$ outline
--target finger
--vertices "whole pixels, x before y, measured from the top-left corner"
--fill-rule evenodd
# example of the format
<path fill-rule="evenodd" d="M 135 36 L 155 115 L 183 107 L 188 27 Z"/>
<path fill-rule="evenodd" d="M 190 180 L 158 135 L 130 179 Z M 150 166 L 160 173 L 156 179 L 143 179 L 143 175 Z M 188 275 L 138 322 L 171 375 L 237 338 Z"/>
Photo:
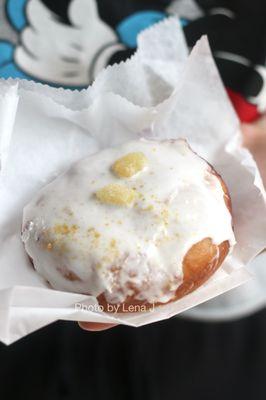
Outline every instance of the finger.
<path fill-rule="evenodd" d="M 249 149 L 253 156 L 258 166 L 265 188 L 266 186 L 266 156 L 265 158 L 266 150 L 266 130 L 265 117 L 263 117 L 263 120 L 258 122 L 254 124 L 242 124 L 243 142 L 243 146 Z"/>
<path fill-rule="evenodd" d="M 78 323 L 81 328 L 85 330 L 94 332 L 107 330 L 116 326 L 118 325 L 116 324 L 110 324 L 100 323 L 80 322 Z"/>
<path fill-rule="evenodd" d="M 249 149 L 256 147 L 258 139 L 259 134 L 259 130 L 257 126 L 258 125 L 250 124 L 242 124 L 241 127 L 242 132 L 243 136 L 243 145 Z"/>
<path fill-rule="evenodd" d="M 262 144 L 265 148 L 266 140 L 266 116 L 264 115 L 256 121 L 252 123 L 244 123 L 241 125 L 243 136 L 244 146 L 248 147 L 252 147 L 256 146 L 258 147 Z"/>

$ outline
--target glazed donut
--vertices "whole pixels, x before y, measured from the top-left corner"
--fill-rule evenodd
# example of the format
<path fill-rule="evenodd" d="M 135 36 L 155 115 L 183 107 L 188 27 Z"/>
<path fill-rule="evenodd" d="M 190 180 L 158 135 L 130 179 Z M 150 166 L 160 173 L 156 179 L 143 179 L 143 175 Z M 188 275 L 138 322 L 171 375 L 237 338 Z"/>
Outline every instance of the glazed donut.
<path fill-rule="evenodd" d="M 161 141 L 138 139 L 114 148 L 105 149 L 78 162 L 64 174 L 42 189 L 24 209 L 22 236 L 25 248 L 36 270 L 55 289 L 95 296 L 107 312 L 109 304 L 116 304 L 121 312 L 132 310 L 132 305 L 149 307 L 180 299 L 200 286 L 218 269 L 232 248 L 235 242 L 232 224 L 230 196 L 223 180 L 208 163 L 196 154 L 183 139 Z"/>

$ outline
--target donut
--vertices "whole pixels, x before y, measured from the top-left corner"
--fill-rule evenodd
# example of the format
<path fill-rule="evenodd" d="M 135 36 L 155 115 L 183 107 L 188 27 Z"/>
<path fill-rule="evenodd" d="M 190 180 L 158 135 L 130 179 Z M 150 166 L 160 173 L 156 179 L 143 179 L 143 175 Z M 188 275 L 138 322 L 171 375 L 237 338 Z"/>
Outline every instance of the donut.
<path fill-rule="evenodd" d="M 128 312 L 142 306 L 146 309 L 180 299 L 205 283 L 221 265 L 234 246 L 235 241 L 233 229 L 230 196 L 224 181 L 211 165 L 195 153 L 184 139 L 162 141 L 139 139 L 115 147 L 102 150 L 74 164 L 69 170 L 42 189 L 26 206 L 23 211 L 22 240 L 35 269 L 54 289 L 95 296 L 105 311 L 111 310 L 110 305 L 116 305 L 119 312 Z"/>

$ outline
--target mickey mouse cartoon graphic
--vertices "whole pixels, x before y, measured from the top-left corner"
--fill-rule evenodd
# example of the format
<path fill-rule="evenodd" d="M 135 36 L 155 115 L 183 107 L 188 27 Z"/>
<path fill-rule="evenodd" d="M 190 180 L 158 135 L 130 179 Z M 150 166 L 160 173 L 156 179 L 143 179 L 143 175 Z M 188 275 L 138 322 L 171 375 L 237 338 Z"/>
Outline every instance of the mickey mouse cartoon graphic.
<path fill-rule="evenodd" d="M 0 38 L 0 77 L 16 77 L 36 80 L 53 85 L 74 88 L 80 88 L 88 86 L 100 70 L 109 64 L 125 59 L 135 52 L 137 35 L 142 30 L 165 18 L 169 13 L 166 8 L 173 2 L 166 0 L 156 1 L 157 5 L 150 8 L 151 0 L 137 1 L 126 1 L 124 5 L 108 0 L 6 0 L 5 5 L 6 15 L 10 24 L 17 34 L 18 40 L 16 45 Z M 188 14 L 196 17 L 201 14 L 199 8 L 193 0 L 184 0 L 190 5 Z"/>
<path fill-rule="evenodd" d="M 14 76 L 29 79 L 34 79 L 46 83 L 69 87 L 86 87 L 90 82 L 90 68 L 100 52 L 104 52 L 107 60 L 110 53 L 123 49 L 122 44 L 118 42 L 116 32 L 99 18 L 96 1 L 92 0 L 67 0 L 63 1 L 35 0 L 7 0 L 6 5 L 6 12 L 12 26 L 17 30 L 19 38 L 18 43 L 15 47 L 8 43 L 2 43 L 0 49 L 2 60 L 0 70 L 2 76 Z M 101 59 L 96 67 L 100 68 L 105 66 L 104 61 L 101 66 Z"/>
<path fill-rule="evenodd" d="M 245 29 L 241 29 L 241 23 L 233 8 L 227 8 L 228 1 L 220 0 L 207 1 L 203 0 L 124 0 L 123 2 L 111 0 L 5 0 L 5 16 L 17 37 L 16 43 L 0 37 L 0 76 L 5 78 L 9 76 L 35 80 L 52 85 L 70 88 L 83 88 L 88 86 L 103 67 L 125 59 L 134 53 L 137 43 L 137 36 L 139 32 L 170 15 L 178 15 L 183 26 L 188 46 L 192 47 L 202 34 L 207 34 L 219 70 L 233 102 L 243 114 L 243 118 L 253 119 L 259 111 L 266 110 L 266 79 L 265 54 L 254 54 L 254 42 L 252 38 L 255 21 L 243 22 Z"/>

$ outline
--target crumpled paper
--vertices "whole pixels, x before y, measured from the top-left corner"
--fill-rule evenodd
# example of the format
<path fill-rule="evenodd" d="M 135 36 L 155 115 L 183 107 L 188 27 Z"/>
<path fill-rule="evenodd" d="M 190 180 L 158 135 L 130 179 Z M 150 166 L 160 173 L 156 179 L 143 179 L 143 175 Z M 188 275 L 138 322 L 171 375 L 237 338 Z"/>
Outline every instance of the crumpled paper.
<path fill-rule="evenodd" d="M 0 82 L 0 155 L 1 159 L 0 190 L 0 340 L 8 344 L 58 319 L 80 321 L 119 323 L 135 327 L 168 318 L 240 285 L 251 278 L 244 266 L 265 247 L 266 216 L 265 193 L 257 167 L 249 152 L 240 147 L 239 122 L 224 89 L 211 54 L 206 36 L 199 41 L 189 57 L 183 33 L 177 18 L 170 18 L 141 33 L 139 37 L 137 53 L 127 62 L 109 67 L 100 74 L 92 86 L 80 92 L 53 88 L 27 81 L 9 80 Z M 23 208 L 38 190 L 68 168 L 75 161 L 99 149 L 117 144 L 140 136 L 164 139 L 181 137 L 186 138 L 194 150 L 211 163 L 226 181 L 232 197 L 234 226 L 237 243 L 233 252 L 214 276 L 204 285 L 193 293 L 176 302 L 162 306 L 154 311 L 144 313 L 120 314 L 107 314 L 96 311 L 97 301 L 91 296 L 56 291 L 49 288 L 43 280 L 33 269 L 24 250 L 20 236 Z"/>

